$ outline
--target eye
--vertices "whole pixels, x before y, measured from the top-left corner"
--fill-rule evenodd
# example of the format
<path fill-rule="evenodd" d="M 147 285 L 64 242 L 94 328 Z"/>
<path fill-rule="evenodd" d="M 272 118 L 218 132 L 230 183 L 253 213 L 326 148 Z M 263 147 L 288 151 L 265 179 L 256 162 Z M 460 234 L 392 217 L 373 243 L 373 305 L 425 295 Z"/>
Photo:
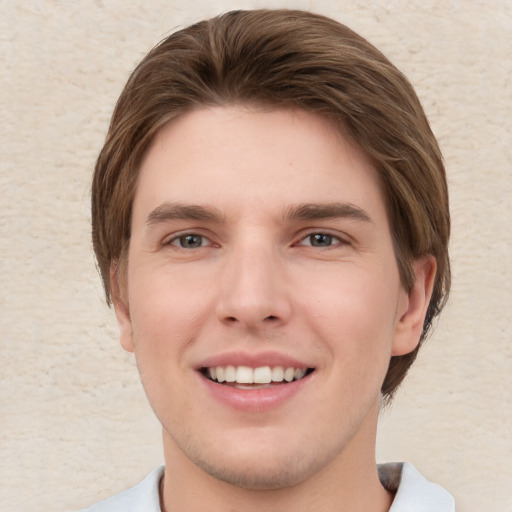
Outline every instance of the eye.
<path fill-rule="evenodd" d="M 314 233 L 310 234 L 304 238 L 300 241 L 299 245 L 303 245 L 322 248 L 325 247 L 330 247 L 334 245 L 342 244 L 344 242 L 339 237 L 332 235 L 328 233 L 323 233 Z"/>
<path fill-rule="evenodd" d="M 181 248 L 188 249 L 193 249 L 208 246 L 212 243 L 204 236 L 192 233 L 188 233 L 172 238 L 167 244 L 177 246 Z"/>

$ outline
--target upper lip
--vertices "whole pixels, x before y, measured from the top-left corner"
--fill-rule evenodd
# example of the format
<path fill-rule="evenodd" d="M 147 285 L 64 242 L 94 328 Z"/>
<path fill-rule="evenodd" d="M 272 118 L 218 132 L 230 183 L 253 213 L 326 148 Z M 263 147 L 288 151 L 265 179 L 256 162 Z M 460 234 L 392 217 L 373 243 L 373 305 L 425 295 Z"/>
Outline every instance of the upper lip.
<path fill-rule="evenodd" d="M 246 366 L 256 368 L 266 366 L 274 367 L 277 366 L 299 368 L 312 368 L 312 365 L 293 357 L 272 351 L 258 353 L 240 352 L 229 352 L 217 354 L 206 358 L 197 365 L 196 370 L 213 367 L 233 365 L 234 366 Z"/>

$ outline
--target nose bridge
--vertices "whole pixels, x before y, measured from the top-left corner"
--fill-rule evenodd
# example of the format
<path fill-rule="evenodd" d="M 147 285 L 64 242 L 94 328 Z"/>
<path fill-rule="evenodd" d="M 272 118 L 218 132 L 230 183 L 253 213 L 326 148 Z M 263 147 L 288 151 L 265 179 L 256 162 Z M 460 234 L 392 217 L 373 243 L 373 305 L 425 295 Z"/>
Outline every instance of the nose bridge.
<path fill-rule="evenodd" d="M 222 278 L 221 289 L 218 311 L 221 320 L 243 324 L 248 327 L 255 327 L 263 323 L 276 323 L 286 321 L 291 310 L 285 286 L 282 263 L 273 245 L 257 239 L 257 237 L 248 237 L 239 241 L 231 248 L 229 256 L 226 261 Z"/>

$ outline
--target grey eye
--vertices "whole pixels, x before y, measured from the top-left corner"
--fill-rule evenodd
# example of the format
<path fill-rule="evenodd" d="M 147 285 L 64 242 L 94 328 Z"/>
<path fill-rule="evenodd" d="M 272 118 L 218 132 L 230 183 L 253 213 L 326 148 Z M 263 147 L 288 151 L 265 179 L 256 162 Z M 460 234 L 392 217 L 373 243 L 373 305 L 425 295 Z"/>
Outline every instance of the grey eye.
<path fill-rule="evenodd" d="M 180 236 L 173 241 L 177 245 L 183 248 L 190 249 L 201 247 L 204 245 L 205 240 L 202 236 L 194 234 L 189 234 Z"/>
<path fill-rule="evenodd" d="M 333 236 L 325 233 L 316 233 L 308 236 L 310 245 L 314 247 L 327 247 L 333 245 Z"/>

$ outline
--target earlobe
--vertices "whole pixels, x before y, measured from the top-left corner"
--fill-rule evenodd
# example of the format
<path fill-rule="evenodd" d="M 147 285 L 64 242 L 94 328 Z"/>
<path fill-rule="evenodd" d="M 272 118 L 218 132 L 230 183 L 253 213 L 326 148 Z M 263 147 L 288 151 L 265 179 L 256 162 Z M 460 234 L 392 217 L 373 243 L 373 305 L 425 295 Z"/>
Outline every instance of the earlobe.
<path fill-rule="evenodd" d="M 418 345 L 422 332 L 425 318 L 432 294 L 436 271 L 436 261 L 434 257 L 429 255 L 415 260 L 412 265 L 415 277 L 415 281 L 413 287 L 409 293 L 404 292 L 403 300 L 400 302 L 392 352 L 392 356 L 399 356 L 407 354 L 413 351 Z"/>
<path fill-rule="evenodd" d="M 121 346 L 128 352 L 134 352 L 133 334 L 129 310 L 128 301 L 125 293 L 122 292 L 122 286 L 120 282 L 118 266 L 117 262 L 113 262 L 110 269 L 110 274 L 111 296 L 119 328 Z"/>

